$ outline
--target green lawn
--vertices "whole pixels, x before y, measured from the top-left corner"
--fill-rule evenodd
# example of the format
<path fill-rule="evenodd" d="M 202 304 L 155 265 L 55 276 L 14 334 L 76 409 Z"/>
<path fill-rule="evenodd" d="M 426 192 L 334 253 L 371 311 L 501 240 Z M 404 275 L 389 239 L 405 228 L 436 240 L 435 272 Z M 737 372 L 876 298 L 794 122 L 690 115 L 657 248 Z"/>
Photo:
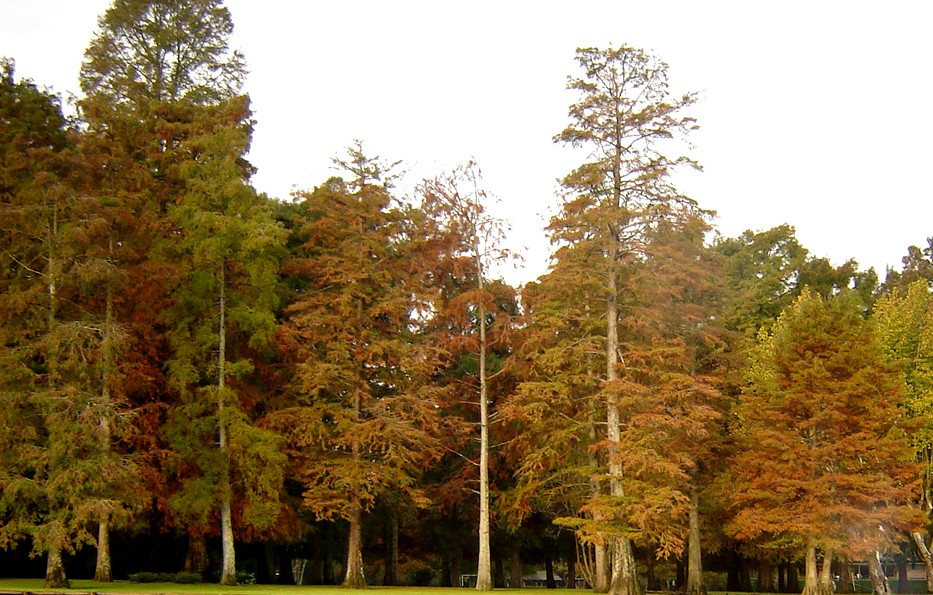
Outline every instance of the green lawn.
<path fill-rule="evenodd" d="M 204 583 L 191 585 L 172 583 L 137 583 L 126 581 L 115 581 L 111 583 L 102 583 L 89 580 L 70 580 L 71 590 L 49 590 L 43 588 L 44 579 L 0 579 L 0 594 L 17 593 L 39 593 L 43 592 L 135 594 L 224 595 L 348 595 L 348 590 L 333 586 L 248 585 L 224 586 L 214 583 Z M 376 586 L 369 589 L 383 595 L 449 595 L 473 593 L 474 589 L 418 587 L 386 587 Z M 515 591 L 526 594 L 529 589 L 496 589 L 497 592 Z"/>
<path fill-rule="evenodd" d="M 127 581 L 115 581 L 111 583 L 102 583 L 89 580 L 71 580 L 71 590 L 51 590 L 43 588 L 44 579 L 0 579 L 0 595 L 27 593 L 33 594 L 48 593 L 97 593 L 106 594 L 209 595 L 346 595 L 353 592 L 334 586 L 244 585 L 230 587 L 212 583 L 188 585 L 173 583 L 134 583 Z M 382 595 L 464 595 L 468 593 L 475 593 L 475 589 L 426 587 L 386 587 L 376 586 L 368 589 Z M 563 589 L 548 591 L 542 588 L 527 588 L 523 589 L 495 589 L 496 593 L 526 594 L 550 592 L 559 595 L 567 591 Z M 588 590 L 577 590 L 573 592 L 583 595 L 593 593 Z M 724 595 L 740 595 L 731 592 Z M 711 591 L 709 595 L 719 595 Z"/>

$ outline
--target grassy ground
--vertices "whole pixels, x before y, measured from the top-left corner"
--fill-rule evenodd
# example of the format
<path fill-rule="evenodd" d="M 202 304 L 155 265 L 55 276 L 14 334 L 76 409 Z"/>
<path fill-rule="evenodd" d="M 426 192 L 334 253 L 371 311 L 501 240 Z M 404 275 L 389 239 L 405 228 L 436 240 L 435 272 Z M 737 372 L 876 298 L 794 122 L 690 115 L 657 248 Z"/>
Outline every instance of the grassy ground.
<path fill-rule="evenodd" d="M 208 583 L 188 585 L 173 583 L 137 583 L 126 581 L 115 581 L 111 583 L 103 583 L 87 580 L 70 580 L 71 590 L 48 590 L 43 588 L 44 583 L 43 579 L 0 579 L 0 594 L 41 593 L 58 592 L 73 593 L 130 594 L 149 594 L 164 595 L 168 594 L 189 595 L 348 595 L 351 591 L 333 586 L 246 585 L 230 586 Z M 368 589 L 382 595 L 463 595 L 476 592 L 472 589 L 417 587 L 384 587 L 379 586 Z M 514 591 L 518 593 L 527 593 L 530 589 L 496 589 L 497 592 Z"/>
<path fill-rule="evenodd" d="M 71 590 L 48 590 L 43 588 L 44 581 L 40 579 L 0 579 L 0 595 L 13 594 L 70 593 L 79 594 L 95 593 L 119 595 L 133 594 L 150 595 L 349 595 L 352 591 L 333 586 L 246 585 L 228 586 L 207 583 L 188 585 L 173 583 L 133 583 L 126 581 L 115 581 L 111 583 L 103 583 L 87 580 L 71 580 Z M 414 587 L 386 587 L 376 586 L 368 590 L 381 595 L 465 595 L 475 593 L 475 589 L 461 588 Z M 537 588 L 523 589 L 496 589 L 495 593 L 506 593 L 530 595 L 538 592 L 542 595 L 546 592 L 561 595 L 566 592 L 563 588 L 551 591 Z M 577 590 L 572 592 L 582 595 L 591 594 L 590 590 Z M 741 595 L 736 593 L 720 594 L 712 592 L 708 595 Z"/>

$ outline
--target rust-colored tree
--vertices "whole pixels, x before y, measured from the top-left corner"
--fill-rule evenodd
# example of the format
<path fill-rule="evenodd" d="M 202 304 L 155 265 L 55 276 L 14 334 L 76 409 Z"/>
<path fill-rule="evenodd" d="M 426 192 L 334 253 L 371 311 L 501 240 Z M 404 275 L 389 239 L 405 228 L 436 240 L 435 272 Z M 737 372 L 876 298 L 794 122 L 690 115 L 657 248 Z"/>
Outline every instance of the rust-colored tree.
<path fill-rule="evenodd" d="M 725 478 L 735 513 L 728 527 L 738 539 L 793 547 L 804 556 L 806 572 L 804 595 L 824 595 L 832 592 L 830 566 L 835 553 L 875 558 L 878 551 L 890 546 L 896 534 L 911 527 L 916 518 L 910 504 L 916 473 L 908 433 L 901 373 L 886 362 L 876 333 L 862 315 L 861 301 L 852 292 L 825 299 L 805 289 L 752 351 L 747 371 L 748 384 L 737 410 L 739 449 Z M 820 551 L 824 560 L 821 572 L 817 565 Z"/>
<path fill-rule="evenodd" d="M 349 541 L 343 586 L 362 589 L 366 586 L 362 560 L 364 514 L 389 492 L 422 505 L 426 500 L 416 481 L 426 466 L 440 456 L 441 423 L 428 380 L 438 365 L 434 351 L 421 340 L 419 330 L 430 316 L 431 291 L 420 255 L 418 213 L 396 201 L 388 188 L 390 166 L 364 155 L 359 144 L 349 149 L 347 160 L 336 160 L 351 179 L 333 178 L 312 191 L 299 193 L 306 220 L 299 232 L 302 243 L 299 253 L 286 267 L 299 289 L 288 309 L 280 332 L 281 344 L 294 365 L 293 396 L 295 405 L 276 414 L 276 427 L 281 428 L 289 443 L 293 477 L 303 485 L 303 504 L 320 519 L 343 519 L 349 522 Z"/>

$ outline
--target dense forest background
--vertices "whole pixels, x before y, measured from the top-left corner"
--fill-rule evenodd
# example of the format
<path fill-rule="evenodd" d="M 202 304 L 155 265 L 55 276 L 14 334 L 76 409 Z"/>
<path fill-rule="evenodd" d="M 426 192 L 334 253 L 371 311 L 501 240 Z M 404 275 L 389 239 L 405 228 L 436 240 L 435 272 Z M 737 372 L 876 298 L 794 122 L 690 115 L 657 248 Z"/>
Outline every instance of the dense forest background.
<path fill-rule="evenodd" d="M 665 63 L 638 48 L 578 49 L 567 125 L 553 139 L 589 156 L 562 179 L 559 209 L 544 231 L 554 247 L 548 274 L 517 288 L 492 274 L 514 255 L 505 223 L 490 217 L 479 163 L 470 162 L 419 183 L 411 196 L 398 193 L 398 164 L 369 154 L 358 140 L 334 157 L 340 174 L 285 199 L 256 193 L 247 156 L 254 122 L 243 88 L 247 61 L 227 44 L 234 24 L 220 0 L 114 0 L 86 51 L 76 116 L 64 117 L 59 97 L 16 75 L 11 57 L 0 68 L 0 508 L 3 573 L 44 575 L 49 586 L 68 585 L 68 575 L 110 580 L 142 572 L 182 572 L 231 585 L 249 575 L 261 582 L 460 585 L 465 577 L 483 591 L 544 568 L 544 584 L 578 583 L 616 595 L 673 586 L 698 594 L 713 584 L 727 590 L 799 591 L 821 595 L 853 586 L 853 562 L 864 566 L 876 593 L 886 593 L 885 568 L 924 564 L 933 590 L 929 536 L 933 363 L 933 244 L 907 247 L 902 269 L 877 273 L 811 256 L 788 224 L 727 239 L 713 235 L 712 214 L 673 184 L 675 171 L 698 167 L 685 151 L 698 124 L 689 113 L 697 95 L 670 93 Z"/>

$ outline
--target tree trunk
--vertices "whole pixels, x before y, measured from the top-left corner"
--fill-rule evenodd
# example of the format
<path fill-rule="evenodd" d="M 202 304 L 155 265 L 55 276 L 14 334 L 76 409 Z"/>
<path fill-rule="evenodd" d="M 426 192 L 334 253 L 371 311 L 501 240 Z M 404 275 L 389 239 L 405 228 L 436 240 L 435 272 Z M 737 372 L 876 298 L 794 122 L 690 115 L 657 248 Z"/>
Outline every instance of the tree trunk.
<path fill-rule="evenodd" d="M 220 583 L 224 585 L 237 585 L 236 574 L 235 549 L 232 520 L 231 502 L 232 498 L 228 464 L 227 459 L 227 427 L 224 414 L 225 362 L 225 286 L 224 263 L 221 263 L 220 270 L 218 348 L 218 401 L 217 405 L 219 421 L 219 447 L 223 465 L 221 480 L 222 493 L 220 505 L 221 519 L 222 567 Z"/>
<path fill-rule="evenodd" d="M 925 540 L 924 534 L 917 532 L 912 532 L 911 535 L 916 546 L 917 551 L 923 561 L 926 573 L 926 589 L 928 593 L 933 593 L 933 556 Z"/>
<path fill-rule="evenodd" d="M 394 510 L 388 512 L 389 518 L 388 526 L 387 551 L 385 566 L 384 586 L 398 586 L 398 572 L 399 558 L 398 554 L 399 526 L 398 515 Z"/>
<path fill-rule="evenodd" d="M 97 545 L 97 553 L 94 578 L 95 582 L 103 582 L 107 583 L 112 582 L 112 575 L 109 536 L 109 525 L 108 514 L 104 513 L 103 518 L 99 521 Z"/>
<path fill-rule="evenodd" d="M 47 567 L 44 588 L 51 589 L 70 589 L 70 584 L 67 578 L 62 558 L 62 549 L 58 546 L 54 546 L 49 548 L 47 556 Z"/>
<path fill-rule="evenodd" d="M 553 561 L 550 554 L 545 553 L 545 564 L 546 586 L 547 589 L 556 589 L 556 585 L 554 573 Z"/>
<path fill-rule="evenodd" d="M 187 551 L 183 567 L 184 572 L 199 574 L 203 576 L 208 566 L 208 560 L 207 545 L 205 536 L 199 532 L 195 534 L 189 531 Z"/>
<path fill-rule="evenodd" d="M 910 592 L 908 572 L 908 560 L 902 553 L 898 553 L 895 557 L 895 561 L 897 568 L 898 580 L 897 593 L 902 594 L 906 594 Z"/>
<path fill-rule="evenodd" d="M 480 337 L 479 354 L 479 375 L 480 389 L 479 400 L 480 422 L 480 459 L 479 472 L 480 476 L 479 505 L 479 542 L 476 591 L 490 591 L 493 587 L 490 564 L 489 488 L 489 447 L 488 404 L 486 369 L 486 319 L 482 295 L 484 283 L 483 278 L 482 253 L 480 249 L 478 231 L 473 228 L 473 245 L 477 276 L 477 285 L 480 295 L 478 306 L 478 317 Z"/>
<path fill-rule="evenodd" d="M 354 495 L 351 499 L 351 514 L 349 532 L 348 549 L 345 578 L 342 584 L 343 588 L 362 589 L 367 588 L 362 561 L 362 506 L 358 497 Z"/>
<path fill-rule="evenodd" d="M 796 593 L 799 588 L 799 578 L 797 565 L 794 563 L 789 563 L 787 566 L 787 577 L 786 579 L 788 592 Z"/>
<path fill-rule="evenodd" d="M 612 579 L 609 591 L 611 595 L 641 595 L 642 590 L 638 580 L 637 571 L 631 541 L 626 538 L 615 538 L 612 559 Z"/>
<path fill-rule="evenodd" d="M 685 593 L 695 595 L 705 595 L 706 591 L 703 581 L 700 536 L 699 514 L 698 510 L 699 502 L 697 490 L 692 487 L 689 514 L 688 557 L 687 579 Z"/>
<path fill-rule="evenodd" d="M 521 558 L 521 554 L 519 546 L 517 544 L 512 548 L 511 559 L 511 565 L 509 587 L 514 589 L 523 588 L 523 566 Z"/>
<path fill-rule="evenodd" d="M 596 593 L 608 593 L 610 588 L 611 570 L 609 560 L 609 549 L 607 545 L 603 544 L 594 544 L 593 590 Z"/>
<path fill-rule="evenodd" d="M 834 593 L 832 569 L 833 553 L 831 550 L 826 550 L 824 554 L 823 566 L 822 566 L 820 578 L 820 586 L 824 593 L 830 594 Z"/>
<path fill-rule="evenodd" d="M 505 576 L 505 569 L 503 560 L 498 547 L 497 550 L 493 555 L 494 563 L 494 586 L 497 588 L 503 588 L 507 587 Z"/>
<path fill-rule="evenodd" d="M 606 353 L 607 357 L 606 377 L 607 381 L 607 435 L 609 446 L 610 496 L 620 499 L 624 497 L 624 492 L 621 482 L 623 467 L 619 457 L 618 447 L 621 442 L 621 424 L 615 382 L 618 378 L 619 350 L 618 325 L 618 298 L 617 269 L 618 247 L 614 227 L 610 225 L 611 236 L 608 247 L 608 260 L 607 329 Z M 630 540 L 624 537 L 613 537 L 610 542 L 612 553 L 612 577 L 610 583 L 609 595 L 640 595 L 641 591 L 637 575 L 637 570 Z M 615 196 L 616 208 L 619 203 L 619 197 Z"/>
<path fill-rule="evenodd" d="M 771 561 L 765 557 L 758 560 L 758 574 L 756 591 L 762 593 L 770 593 L 774 591 L 774 567 Z"/>
<path fill-rule="evenodd" d="M 874 595 L 891 595 L 890 589 L 881 563 L 880 552 L 876 551 L 868 555 L 869 570 L 869 574 L 873 592 Z"/>
<path fill-rule="evenodd" d="M 851 566 L 848 560 L 843 560 L 840 564 L 839 580 L 836 587 L 836 593 L 856 593 L 855 584 L 852 575 Z"/>
<path fill-rule="evenodd" d="M 576 564 L 577 558 L 575 542 L 569 550 L 566 561 L 567 565 L 566 573 L 564 579 L 566 589 L 573 589 L 576 585 Z"/>
<path fill-rule="evenodd" d="M 818 568 L 817 559 L 817 550 L 815 545 L 811 544 L 807 548 L 805 564 L 805 580 L 802 595 L 832 595 L 832 590 L 825 591 Z"/>
<path fill-rule="evenodd" d="M 103 456 L 109 458 L 111 454 L 112 433 L 110 416 L 111 404 L 111 392 L 110 385 L 112 376 L 113 358 L 113 296 L 109 279 L 107 283 L 105 313 L 101 346 L 102 369 L 101 374 L 101 410 L 99 418 L 99 425 L 101 434 L 100 445 Z M 112 582 L 112 574 L 109 535 L 110 527 L 110 511 L 101 512 L 98 528 L 97 551 L 94 580 L 98 582 Z M 111 255 L 113 250 L 113 241 L 111 237 L 108 248 Z"/>

